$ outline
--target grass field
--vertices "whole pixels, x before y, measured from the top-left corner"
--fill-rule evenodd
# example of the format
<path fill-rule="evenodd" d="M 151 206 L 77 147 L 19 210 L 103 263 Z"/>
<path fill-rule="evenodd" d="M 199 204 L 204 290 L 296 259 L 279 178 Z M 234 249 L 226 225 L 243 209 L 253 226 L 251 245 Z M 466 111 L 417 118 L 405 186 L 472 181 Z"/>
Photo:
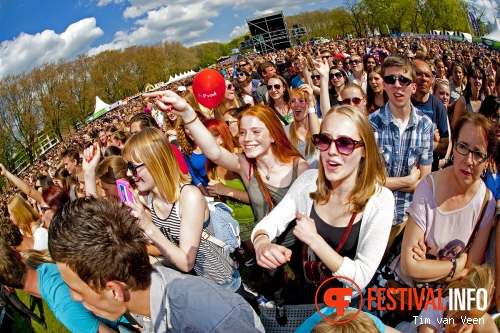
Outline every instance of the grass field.
<path fill-rule="evenodd" d="M 43 303 L 43 309 L 46 325 L 47 323 L 47 331 L 40 325 L 34 321 L 27 321 L 21 316 L 16 313 L 13 314 L 13 322 L 10 323 L 10 325 L 2 326 L 1 331 L 8 333 L 68 333 L 70 332 L 55 318 L 53 314 L 49 309 L 44 300 Z M 29 307 L 30 300 L 30 296 L 22 292 L 17 291 L 17 294 L 22 301 Z M 40 315 L 39 309 L 37 307 L 34 312 L 38 315 Z"/>

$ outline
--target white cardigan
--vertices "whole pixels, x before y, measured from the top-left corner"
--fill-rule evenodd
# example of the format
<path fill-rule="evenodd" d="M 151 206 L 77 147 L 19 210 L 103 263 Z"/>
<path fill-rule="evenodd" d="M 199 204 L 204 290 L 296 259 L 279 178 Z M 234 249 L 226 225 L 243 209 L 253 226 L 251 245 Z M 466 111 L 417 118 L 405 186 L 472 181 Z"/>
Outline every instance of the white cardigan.
<path fill-rule="evenodd" d="M 333 276 L 345 276 L 354 280 L 360 288 L 364 289 L 373 277 L 385 251 L 392 225 L 394 210 L 394 197 L 391 191 L 383 186 L 377 192 L 368 202 L 363 212 L 358 243 L 354 261 L 345 256 L 343 263 Z M 318 169 L 310 169 L 301 174 L 295 181 L 281 202 L 265 217 L 255 226 L 251 239 L 253 240 L 255 232 L 264 229 L 272 240 L 281 234 L 295 217 L 298 212 L 310 217 L 313 202 L 309 194 L 317 190 L 316 182 L 318 175 Z"/>

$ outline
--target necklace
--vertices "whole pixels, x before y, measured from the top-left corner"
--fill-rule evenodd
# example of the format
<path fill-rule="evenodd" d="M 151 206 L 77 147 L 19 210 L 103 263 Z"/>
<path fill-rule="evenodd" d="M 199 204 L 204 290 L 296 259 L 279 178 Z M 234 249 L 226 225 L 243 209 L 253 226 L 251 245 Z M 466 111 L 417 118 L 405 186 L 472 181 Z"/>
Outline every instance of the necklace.
<path fill-rule="evenodd" d="M 265 176 L 266 180 L 269 181 L 270 179 L 270 175 L 274 167 L 277 163 L 275 163 L 268 171 Z M 262 170 L 260 169 L 262 168 L 258 167 L 259 170 Z"/>

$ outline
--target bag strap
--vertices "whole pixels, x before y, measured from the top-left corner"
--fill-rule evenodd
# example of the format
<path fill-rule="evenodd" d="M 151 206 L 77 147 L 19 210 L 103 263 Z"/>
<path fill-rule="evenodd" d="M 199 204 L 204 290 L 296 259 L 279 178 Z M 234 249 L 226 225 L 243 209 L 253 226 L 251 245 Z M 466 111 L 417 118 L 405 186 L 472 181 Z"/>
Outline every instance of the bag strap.
<path fill-rule="evenodd" d="M 338 254 L 339 253 L 345 243 L 352 228 L 355 218 L 357 214 L 358 213 L 354 212 L 351 217 L 348 225 L 345 230 L 340 242 L 336 248 L 335 250 Z M 304 261 L 307 261 L 307 259 L 308 245 L 304 243 L 302 251 L 302 256 Z"/>
<path fill-rule="evenodd" d="M 255 163 L 252 163 L 252 164 L 254 175 L 258 183 L 262 193 L 263 194 L 269 208 L 269 212 L 271 212 L 274 207 L 275 205 L 276 207 L 276 202 L 274 198 L 270 193 L 268 189 L 265 185 L 261 177 L 258 169 L 255 165 Z"/>
<path fill-rule="evenodd" d="M 275 112 L 275 113 L 280 120 L 281 122 L 285 124 L 285 126 L 289 124 L 289 123 L 277 110 L 273 107 L 270 108 Z"/>
<path fill-rule="evenodd" d="M 484 216 L 486 209 L 487 204 L 490 198 L 490 191 L 486 187 L 486 192 L 483 201 L 482 205 L 481 212 L 476 223 L 473 231 L 466 246 L 465 247 L 456 257 L 457 258 L 463 253 L 468 251 L 472 245 L 479 230 L 479 227 Z"/>

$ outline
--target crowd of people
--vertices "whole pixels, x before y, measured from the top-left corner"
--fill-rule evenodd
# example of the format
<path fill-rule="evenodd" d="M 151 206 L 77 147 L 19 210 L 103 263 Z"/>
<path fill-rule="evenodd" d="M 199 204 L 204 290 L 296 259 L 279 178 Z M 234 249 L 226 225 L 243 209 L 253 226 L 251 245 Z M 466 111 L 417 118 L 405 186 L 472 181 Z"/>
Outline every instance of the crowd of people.
<path fill-rule="evenodd" d="M 366 303 L 366 293 L 379 287 L 487 289 L 490 312 L 500 308 L 500 264 L 496 218 L 500 203 L 497 145 L 500 139 L 500 79 L 498 52 L 462 42 L 416 38 L 375 38 L 333 41 L 318 45 L 304 45 L 263 55 L 249 54 L 217 68 L 225 78 L 225 93 L 221 103 L 211 110 L 199 104 L 192 90 L 192 78 L 174 83 L 162 91 L 146 92 L 72 134 L 20 175 L 13 174 L 0 163 L 0 174 L 10 182 L 1 197 L 3 212 L 0 223 L 0 285 L 12 295 L 12 287 L 46 301 L 59 320 L 72 331 L 105 332 L 126 328 L 133 331 L 264 332 L 258 303 L 273 304 L 277 325 L 288 326 L 287 305 L 313 302 L 317 287 L 331 276 L 347 277 L 362 289 L 354 294 L 350 304 L 364 309 L 348 326 L 334 325 L 315 314 L 296 329 L 302 332 L 497 332 L 492 316 L 475 302 L 470 310 L 456 314 L 445 297 L 442 301 L 447 310 L 394 312 Z M 241 247 L 231 252 L 211 238 L 215 233 L 211 201 L 226 203 L 239 226 Z M 339 317 L 331 307 L 321 311 L 334 321 L 348 320 L 354 312 Z M 38 317 L 18 303 L 15 307 L 31 319 Z M 458 315 L 477 320 L 463 324 Z M 336 286 L 353 286 L 342 280 Z"/>

